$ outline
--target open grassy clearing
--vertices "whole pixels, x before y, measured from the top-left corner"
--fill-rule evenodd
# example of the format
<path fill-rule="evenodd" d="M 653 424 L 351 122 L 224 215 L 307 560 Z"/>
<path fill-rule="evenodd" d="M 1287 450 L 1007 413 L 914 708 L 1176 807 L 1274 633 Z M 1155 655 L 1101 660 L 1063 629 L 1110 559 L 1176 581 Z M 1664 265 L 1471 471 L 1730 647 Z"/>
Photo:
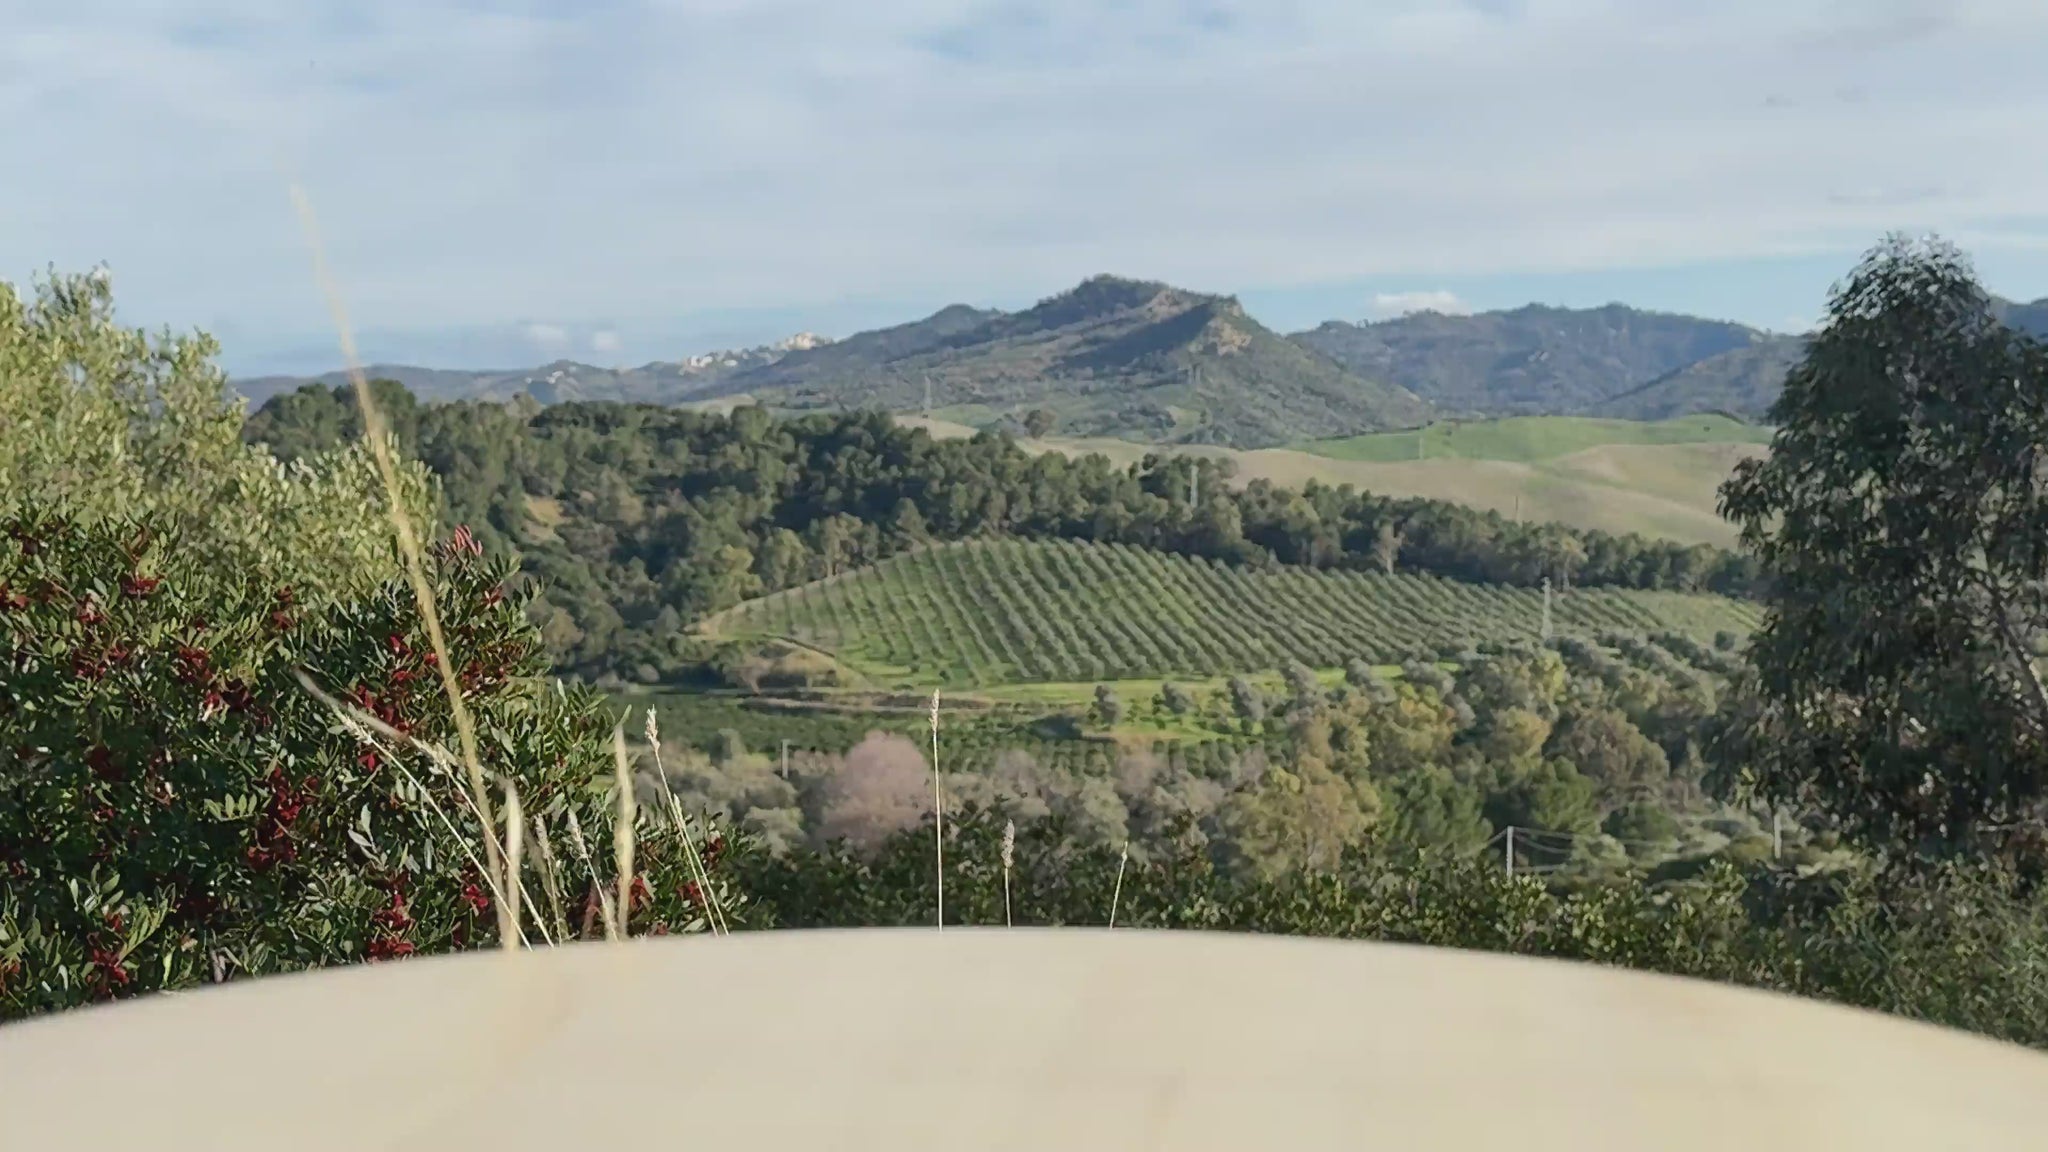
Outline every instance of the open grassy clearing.
<path fill-rule="evenodd" d="M 1072 542 L 978 541 L 934 547 L 750 602 L 705 621 L 705 632 L 733 638 L 788 638 L 822 651 L 876 684 L 978 688 L 1005 684 L 1206 677 L 1273 669 L 1292 661 L 1333 669 L 1356 657 L 1380 664 L 1434 654 L 1448 645 L 1540 637 L 1543 594 L 1537 590 L 1464 584 L 1423 576 L 1285 569 L 1262 572 L 1137 549 Z M 1553 596 L 1552 630 L 1568 634 L 1682 632 L 1708 642 L 1717 631 L 1747 632 L 1757 621 L 1755 606 L 1719 597 L 1609 589 L 1576 589 Z"/>
<path fill-rule="evenodd" d="M 1445 500 L 1528 520 L 1727 547 L 1735 544 L 1736 529 L 1717 514 L 1717 490 L 1739 461 L 1765 452 L 1769 431 L 1717 416 L 1694 416 L 1655 423 L 1563 417 L 1533 417 L 1458 426 L 1460 431 L 1402 432 L 1252 451 L 1205 446 L 1168 446 L 1105 438 L 1051 437 L 1020 442 L 1028 451 L 1056 451 L 1071 456 L 1101 454 L 1124 467 L 1151 453 L 1186 454 L 1234 461 L 1239 485 L 1260 479 L 1294 488 L 1311 480 L 1353 486 L 1389 496 Z M 973 435 L 966 423 L 901 415 L 897 419 L 941 437 Z M 1425 457 L 1417 459 L 1416 440 L 1430 436 L 1456 442 L 1456 452 L 1438 452 L 1435 439 L 1424 440 Z"/>
<path fill-rule="evenodd" d="M 1156 696 L 1168 682 L 1178 684 L 1195 693 L 1225 691 L 1230 676 L 1179 676 L 1066 682 L 1051 681 L 998 685 L 976 693 L 990 701 L 1053 707 L 1090 705 L 1098 685 L 1106 685 L 1121 698 L 1145 700 Z M 1262 670 L 1245 674 L 1245 678 L 1262 689 L 1277 691 L 1284 685 L 1284 678 L 1274 670 Z M 1344 671 L 1338 668 L 1315 668 L 1319 681 L 1333 687 L 1344 679 Z M 1375 665 L 1376 671 L 1390 679 L 1400 678 L 1399 666 L 1392 664 Z"/>
<path fill-rule="evenodd" d="M 1391 462 L 1438 458 L 1450 458 L 1534 463 L 1608 445 L 1662 445 L 1712 443 L 1769 444 L 1771 430 L 1721 415 L 1703 414 L 1658 421 L 1637 421 L 1559 416 L 1517 417 L 1475 422 L 1439 422 L 1417 429 L 1303 443 L 1296 448 L 1332 458 L 1376 462 Z"/>

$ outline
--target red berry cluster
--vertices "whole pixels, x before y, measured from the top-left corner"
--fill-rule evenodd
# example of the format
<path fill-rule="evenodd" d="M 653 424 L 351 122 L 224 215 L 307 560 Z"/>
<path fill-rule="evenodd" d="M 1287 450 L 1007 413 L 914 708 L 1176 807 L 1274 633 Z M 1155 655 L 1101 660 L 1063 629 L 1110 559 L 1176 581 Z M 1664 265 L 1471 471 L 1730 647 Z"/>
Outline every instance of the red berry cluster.
<path fill-rule="evenodd" d="M 116 763 L 111 750 L 104 746 L 96 744 L 88 749 L 85 758 L 87 764 L 97 778 L 110 782 L 118 782 L 126 777 L 125 770 Z"/>
<path fill-rule="evenodd" d="M 244 852 L 249 864 L 258 871 L 265 871 L 281 863 L 289 863 L 297 859 L 297 849 L 291 837 L 291 830 L 311 796 L 312 783 L 309 779 L 295 788 L 280 766 L 273 766 L 266 779 L 270 794 L 270 800 L 263 819 L 257 829 L 255 842 Z"/>
<path fill-rule="evenodd" d="M 482 876 L 474 864 L 465 865 L 461 875 L 462 882 L 461 897 L 475 915 L 481 916 L 488 914 L 491 908 L 491 898 L 482 885 Z"/>
<path fill-rule="evenodd" d="M 413 954 L 416 950 L 416 944 L 402 935 L 416 923 L 407 907 L 404 878 L 400 876 L 389 888 L 389 903 L 372 916 L 372 935 L 366 945 L 366 957 L 373 962 L 399 958 Z"/>
<path fill-rule="evenodd" d="M 290 611 L 295 605 L 295 595 L 292 587 L 286 586 L 279 589 L 274 596 L 274 606 L 268 618 L 273 629 L 279 633 L 290 631 L 294 626 L 297 620 Z"/>
<path fill-rule="evenodd" d="M 115 936 L 111 944 L 101 932 L 95 931 L 89 935 L 87 942 L 88 959 L 92 967 L 90 979 L 93 994 L 99 998 L 110 998 L 130 983 L 132 978 L 119 948 L 119 936 L 125 926 L 125 917 L 118 909 L 109 909 L 103 914 L 104 928 Z"/>
<path fill-rule="evenodd" d="M 116 640 L 96 654 L 83 647 L 73 653 L 72 671 L 76 678 L 90 682 L 97 682 L 117 668 L 125 664 L 132 655 L 132 650 L 122 641 Z"/>

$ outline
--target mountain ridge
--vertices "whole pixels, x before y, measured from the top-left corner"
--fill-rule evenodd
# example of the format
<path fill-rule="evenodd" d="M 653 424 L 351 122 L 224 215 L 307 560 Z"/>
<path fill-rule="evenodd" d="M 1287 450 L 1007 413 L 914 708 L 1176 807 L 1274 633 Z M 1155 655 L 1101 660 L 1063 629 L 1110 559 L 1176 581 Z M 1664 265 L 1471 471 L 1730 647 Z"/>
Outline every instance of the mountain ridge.
<path fill-rule="evenodd" d="M 703 392 L 701 398 L 744 393 L 767 405 L 801 411 L 839 407 L 951 411 L 987 424 L 1020 419 L 1035 408 L 1051 411 L 1068 434 L 1247 447 L 1273 446 L 1334 429 L 1379 430 L 1420 424 L 1431 416 L 1428 406 L 1408 391 L 1355 373 L 1267 328 L 1251 317 L 1236 298 L 1195 292 L 1159 282 L 1098 274 L 1015 313 L 950 306 L 922 320 L 839 342 L 816 354 L 800 354 L 731 375 Z"/>
<path fill-rule="evenodd" d="M 361 369 L 366 377 L 395 380 L 424 401 L 477 400 L 509 401 L 523 392 L 543 404 L 579 400 L 607 400 L 672 403 L 685 394 L 701 390 L 727 375 L 834 344 L 832 339 L 805 331 L 762 345 L 696 354 L 674 361 L 652 361 L 637 367 L 607 368 L 569 359 L 556 359 L 533 369 L 443 369 L 394 364 L 372 364 Z M 265 375 L 231 379 L 230 386 L 253 405 L 310 383 L 328 387 L 346 386 L 351 374 L 343 369 L 311 376 Z"/>
<path fill-rule="evenodd" d="M 523 393 L 542 403 L 593 400 L 692 405 L 753 402 L 789 412 L 876 406 L 899 412 L 924 411 L 977 427 L 1018 428 L 1034 409 L 1046 409 L 1066 435 L 1256 447 L 1415 426 L 1434 419 L 1535 415 L 1583 415 L 1652 420 L 1713 411 L 1762 420 L 1808 339 L 1736 323 L 1621 304 L 1578 309 L 1539 303 L 1466 315 L 1424 310 L 1374 321 L 1332 321 L 1283 337 L 1248 314 L 1237 297 L 1192 291 L 1158 281 L 1097 274 L 1016 312 L 954 303 L 919 319 L 831 339 L 808 332 L 759 346 L 611 369 L 563 359 L 529 369 L 472 371 L 378 364 L 365 373 L 396 380 L 425 400 L 510 400 Z M 253 404 L 308 383 L 344 385 L 347 373 L 309 377 L 263 376 L 230 381 Z M 2025 331 L 2048 337 L 2048 298 L 2025 303 L 1993 299 L 1999 318 Z"/>

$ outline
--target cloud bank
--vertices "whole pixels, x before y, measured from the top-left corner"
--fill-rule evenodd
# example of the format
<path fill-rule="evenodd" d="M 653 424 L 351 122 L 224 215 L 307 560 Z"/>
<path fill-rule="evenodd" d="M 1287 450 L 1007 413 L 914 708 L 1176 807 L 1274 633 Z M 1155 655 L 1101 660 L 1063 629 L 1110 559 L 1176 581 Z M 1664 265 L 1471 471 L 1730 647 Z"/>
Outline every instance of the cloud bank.
<path fill-rule="evenodd" d="M 503 324 L 518 316 L 643 318 L 891 298 L 1022 302 L 1104 269 L 1222 292 L 1374 278 L 1442 284 L 1473 277 L 1856 253 L 1889 228 L 1938 229 L 1976 251 L 2048 252 L 2048 152 L 2031 145 L 2048 116 L 2048 5 L 2030 0 L 1271 0 L 893 0 L 555 0 L 484 7 L 464 0 L 207 0 L 170 7 L 133 0 L 74 0 L 12 9 L 0 45 L 0 111 L 10 128 L 0 201 L 0 277 L 109 261 L 129 310 L 175 324 L 319 328 L 323 318 L 285 182 L 305 184 L 352 311 L 365 326 Z"/>
<path fill-rule="evenodd" d="M 1376 293 L 1371 301 L 1370 315 L 1376 318 L 1400 316 L 1421 312 L 1434 312 L 1449 315 L 1468 314 L 1472 309 L 1453 292 L 1442 290 Z"/>

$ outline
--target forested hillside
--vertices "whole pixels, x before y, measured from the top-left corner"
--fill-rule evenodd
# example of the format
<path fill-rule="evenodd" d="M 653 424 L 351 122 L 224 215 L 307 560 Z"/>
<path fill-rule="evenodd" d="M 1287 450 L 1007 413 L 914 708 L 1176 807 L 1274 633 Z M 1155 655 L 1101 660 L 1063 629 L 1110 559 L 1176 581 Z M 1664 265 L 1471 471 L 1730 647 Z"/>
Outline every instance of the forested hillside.
<path fill-rule="evenodd" d="M 1463 316 L 1426 312 L 1357 325 L 1336 320 L 1290 337 L 1364 375 L 1398 382 L 1449 415 L 1575 414 L 1615 393 L 1717 355 L 1767 340 L 1766 334 L 1736 323 L 1646 311 L 1615 304 L 1589 310 L 1535 305 Z"/>
<path fill-rule="evenodd" d="M 1242 565 L 1424 572 L 1463 581 L 1531 586 L 1541 583 L 1744 593 L 1753 581 L 1742 558 L 1713 548 L 1529 524 L 1443 502 L 1389 499 L 1339 486 L 1227 485 L 1219 463 L 1191 457 L 1157 457 L 1120 469 L 1102 457 L 1027 453 L 1003 437 L 938 440 L 873 412 L 778 420 L 753 407 L 722 415 L 648 406 L 565 404 L 542 409 L 481 403 L 422 406 L 395 384 L 378 387 L 401 443 L 439 476 L 449 518 L 472 526 L 486 543 L 517 555 L 546 600 L 538 609 L 553 657 L 566 668 L 593 674 L 653 666 L 665 677 L 685 671 L 684 626 L 744 600 L 868 564 L 929 542 L 992 536 L 1085 540 L 1128 545 Z M 271 400 L 249 418 L 244 435 L 289 460 L 356 436 L 356 405 L 346 390 L 309 387 Z"/>

